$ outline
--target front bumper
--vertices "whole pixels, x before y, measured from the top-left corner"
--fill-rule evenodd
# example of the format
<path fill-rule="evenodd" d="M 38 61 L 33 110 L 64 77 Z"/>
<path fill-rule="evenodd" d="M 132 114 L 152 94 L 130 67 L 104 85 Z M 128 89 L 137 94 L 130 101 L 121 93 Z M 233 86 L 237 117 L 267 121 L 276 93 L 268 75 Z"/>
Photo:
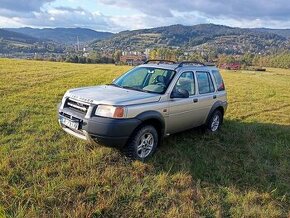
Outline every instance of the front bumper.
<path fill-rule="evenodd" d="M 60 109 L 62 108 L 58 107 L 58 120 L 60 125 L 63 129 L 65 131 L 71 135 L 81 139 L 86 140 L 92 143 L 104 144 L 109 146 L 120 147 L 124 146 L 135 129 L 141 124 L 141 120 L 136 118 L 124 119 L 116 119 L 93 116 L 86 119 L 85 115 L 79 112 L 66 108 Z M 60 118 L 64 116 L 69 119 L 75 119 L 79 120 L 79 129 L 77 130 L 72 129 L 64 125 L 60 122 Z"/>

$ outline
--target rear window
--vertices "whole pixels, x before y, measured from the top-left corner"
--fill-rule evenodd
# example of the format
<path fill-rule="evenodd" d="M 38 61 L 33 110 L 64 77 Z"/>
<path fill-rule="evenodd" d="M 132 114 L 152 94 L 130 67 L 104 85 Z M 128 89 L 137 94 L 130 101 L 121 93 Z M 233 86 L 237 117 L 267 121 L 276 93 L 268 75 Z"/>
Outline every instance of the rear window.
<path fill-rule="evenodd" d="M 223 80 L 219 71 L 215 70 L 213 70 L 212 73 L 213 76 L 216 84 L 217 88 L 218 91 L 222 91 L 226 89 L 225 88 Z"/>
<path fill-rule="evenodd" d="M 210 74 L 207 72 L 196 72 L 198 85 L 199 91 L 200 94 L 204 94 L 214 92 L 214 88 L 212 80 Z"/>

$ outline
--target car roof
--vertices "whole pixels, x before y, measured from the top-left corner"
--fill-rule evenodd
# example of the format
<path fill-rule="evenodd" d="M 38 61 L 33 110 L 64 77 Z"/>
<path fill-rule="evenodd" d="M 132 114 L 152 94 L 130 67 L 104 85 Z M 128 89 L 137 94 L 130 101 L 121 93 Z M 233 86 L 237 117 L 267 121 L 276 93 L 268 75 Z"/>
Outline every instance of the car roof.
<path fill-rule="evenodd" d="M 179 64 L 177 63 L 171 64 L 167 64 L 163 63 L 159 64 L 147 63 L 149 64 L 143 64 L 136 67 L 148 67 L 164 69 L 170 70 L 174 70 L 178 71 L 183 70 L 191 70 L 196 71 L 201 70 L 206 71 L 213 70 L 217 70 L 217 67 L 213 66 L 207 66 L 193 65 L 189 65 L 179 66 Z"/>
<path fill-rule="evenodd" d="M 148 67 L 157 68 L 172 70 L 175 70 L 178 66 L 178 64 L 155 64 L 152 63 L 148 64 L 144 64 L 136 66 L 138 67 L 146 67 L 150 68 Z"/>

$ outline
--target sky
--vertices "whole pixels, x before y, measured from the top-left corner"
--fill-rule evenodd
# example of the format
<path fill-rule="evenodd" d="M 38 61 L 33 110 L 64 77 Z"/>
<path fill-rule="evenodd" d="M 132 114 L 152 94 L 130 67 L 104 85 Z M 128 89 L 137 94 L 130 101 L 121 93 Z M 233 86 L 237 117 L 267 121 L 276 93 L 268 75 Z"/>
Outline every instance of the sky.
<path fill-rule="evenodd" d="M 186 0 L 86 0 L 0 0 L 0 28 L 9 27 L 24 27 L 26 26 L 39 28 L 50 27 L 80 27 L 89 28 L 100 31 L 121 32 L 119 31 L 148 28 L 177 24 L 190 25 L 205 23 L 210 23 L 226 25 L 236 27 L 247 27 L 290 28 L 290 7 L 289 0 Z"/>

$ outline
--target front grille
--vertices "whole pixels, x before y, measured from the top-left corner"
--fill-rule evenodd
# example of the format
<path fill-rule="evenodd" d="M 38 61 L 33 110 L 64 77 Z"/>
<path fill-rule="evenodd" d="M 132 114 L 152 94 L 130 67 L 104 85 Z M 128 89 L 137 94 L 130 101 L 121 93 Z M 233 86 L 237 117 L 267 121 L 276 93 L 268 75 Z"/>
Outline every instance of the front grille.
<path fill-rule="evenodd" d="M 85 114 L 87 113 L 89 106 L 88 104 L 74 100 L 75 99 L 68 98 L 66 102 L 64 107 L 67 108 L 69 108 L 82 113 Z"/>

